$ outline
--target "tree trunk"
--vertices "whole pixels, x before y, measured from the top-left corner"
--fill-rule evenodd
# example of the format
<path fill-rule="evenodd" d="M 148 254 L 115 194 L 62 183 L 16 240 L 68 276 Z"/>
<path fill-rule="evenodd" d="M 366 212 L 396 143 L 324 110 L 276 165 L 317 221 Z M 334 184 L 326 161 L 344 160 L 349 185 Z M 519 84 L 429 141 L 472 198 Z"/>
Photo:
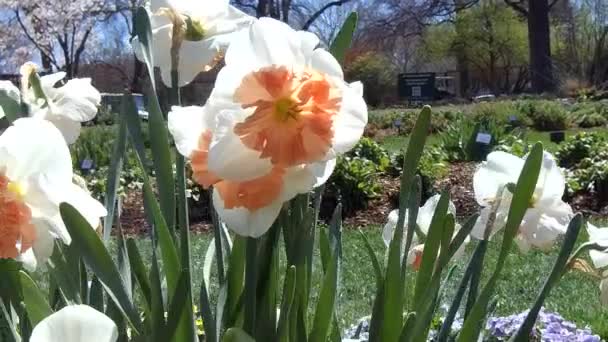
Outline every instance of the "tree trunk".
<path fill-rule="evenodd" d="M 555 91 L 555 82 L 553 72 L 553 65 L 551 56 L 550 37 L 549 6 L 548 0 L 532 0 L 528 2 L 528 35 L 530 59 L 530 67 L 532 90 L 536 93 L 551 92 Z"/>
<path fill-rule="evenodd" d="M 463 41 L 459 41 L 456 47 L 456 53 L 457 67 L 459 75 L 459 95 L 463 98 L 468 98 L 471 85 L 470 82 L 470 74 L 468 58 L 467 57 L 465 44 Z M 463 24 L 459 17 L 462 12 L 460 11 L 456 13 L 456 33 L 460 40 L 462 39 Z M 463 0 L 456 0 L 456 6 L 464 6 Z"/>

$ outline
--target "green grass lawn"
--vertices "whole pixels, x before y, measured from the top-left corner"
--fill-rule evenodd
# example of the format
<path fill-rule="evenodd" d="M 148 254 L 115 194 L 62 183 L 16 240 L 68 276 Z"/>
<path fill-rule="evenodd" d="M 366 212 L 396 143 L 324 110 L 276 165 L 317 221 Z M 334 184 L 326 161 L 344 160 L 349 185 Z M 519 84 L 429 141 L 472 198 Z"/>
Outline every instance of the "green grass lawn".
<path fill-rule="evenodd" d="M 373 269 L 358 232 L 348 228 L 343 234 L 343 253 L 338 302 L 338 315 L 342 330 L 358 319 L 370 314 L 375 291 L 375 282 Z M 548 254 L 533 252 L 523 255 L 514 249 L 505 267 L 496 293 L 498 302 L 496 315 L 505 315 L 520 312 L 530 307 L 550 270 L 557 255 L 557 249 Z M 579 327 L 590 325 L 594 332 L 608 339 L 608 310 L 601 307 L 599 299 L 599 283 L 588 276 L 577 272 L 567 274 L 551 294 L 544 305 L 548 310 L 560 312 L 566 319 L 576 322 Z M 192 263 L 195 298 L 198 298 L 198 286 L 200 286 L 205 255 L 212 236 L 211 234 L 192 235 Z M 366 227 L 364 232 L 375 250 L 379 260 L 383 260 L 386 250 L 380 235 L 380 226 Z M 467 256 L 456 263 L 457 267 L 453 280 L 449 282 L 447 294 L 448 299 L 454 293 L 473 247 L 473 243 L 468 249 Z M 499 242 L 491 242 L 486 259 L 486 276 L 492 269 L 498 257 Z M 312 305 L 316 304 L 316 292 L 321 281 L 321 268 L 317 256 L 313 279 L 314 289 Z M 141 239 L 139 243 L 145 260 L 150 254 L 149 239 Z M 216 287 L 212 286 L 213 296 L 217 291 Z M 445 303 L 451 302 L 446 299 Z"/>

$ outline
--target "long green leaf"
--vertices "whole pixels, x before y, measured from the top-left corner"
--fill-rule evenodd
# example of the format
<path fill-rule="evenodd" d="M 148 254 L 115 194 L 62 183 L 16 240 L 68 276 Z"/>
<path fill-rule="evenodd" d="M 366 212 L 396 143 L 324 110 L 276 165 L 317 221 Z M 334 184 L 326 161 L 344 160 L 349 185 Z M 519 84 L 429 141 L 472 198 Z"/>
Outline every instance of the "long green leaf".
<path fill-rule="evenodd" d="M 57 285 L 57 289 L 66 303 L 73 304 L 82 304 L 82 298 L 80 292 L 80 287 L 76 277 L 75 276 L 75 268 L 70 265 L 66 259 L 65 253 L 62 242 L 56 242 L 54 249 L 48 264 L 51 277 Z"/>
<path fill-rule="evenodd" d="M 127 133 L 128 133 L 126 120 L 123 115 L 119 119 L 118 136 L 115 142 L 108 175 L 105 198 L 105 206 L 108 212 L 104 220 L 104 227 L 103 236 L 106 243 L 109 241 L 117 206 L 117 194 L 120 182 L 120 177 L 122 170 L 127 141 Z M 126 96 L 123 96 L 122 102 L 123 112 L 124 114 L 126 112 L 127 100 Z"/>
<path fill-rule="evenodd" d="M 279 239 L 281 230 L 280 223 L 277 222 L 271 226 L 268 232 L 258 239 L 257 272 L 257 295 L 258 299 L 256 303 L 256 333 L 254 337 L 259 341 L 277 341 L 277 304 L 279 292 L 279 267 L 280 263 L 279 256 Z"/>
<path fill-rule="evenodd" d="M 92 307 L 98 311 L 103 312 L 105 307 L 104 300 L 104 292 L 102 284 L 97 277 L 93 275 L 91 282 L 91 286 L 89 291 L 88 300 L 88 305 Z"/>
<path fill-rule="evenodd" d="M 196 338 L 194 327 L 191 296 L 189 276 L 188 271 L 183 271 L 180 276 L 175 292 L 172 296 L 172 300 L 169 307 L 166 331 L 167 341 L 174 340 L 172 341 L 181 342 L 194 341 Z"/>
<path fill-rule="evenodd" d="M 176 207 L 175 184 L 172 167 L 173 163 L 171 157 L 167 126 L 160 107 L 156 93 L 154 77 L 154 67 L 153 56 L 151 52 L 153 43 L 150 19 L 147 10 L 141 6 L 135 14 L 134 31 L 138 38 L 154 91 L 148 94 L 149 130 L 150 144 L 156 177 L 161 208 L 168 227 L 173 228 L 175 225 Z"/>
<path fill-rule="evenodd" d="M 169 293 L 174 293 L 175 288 L 181 268 L 178 253 L 165 218 L 162 213 L 152 188 L 150 178 L 146 172 L 145 157 L 145 152 L 142 156 L 138 150 L 137 157 L 138 163 L 143 172 L 143 193 L 147 211 L 151 217 L 151 220 L 154 224 L 154 229 L 160 246 L 163 264 L 163 270 L 165 271 Z M 128 102 L 125 115 L 131 117 L 137 117 L 137 111 L 135 104 L 131 98 Z M 130 123 L 129 128 L 129 132 L 137 132 L 136 125 Z M 135 146 L 139 145 L 135 140 L 137 136 L 130 134 Z"/>
<path fill-rule="evenodd" d="M 280 309 L 280 313 L 277 332 L 278 341 L 283 342 L 288 342 L 288 319 L 290 315 L 290 312 L 294 298 L 295 292 L 295 287 L 296 267 L 292 266 L 287 269 L 283 291 L 283 296 L 281 305 Z"/>
<path fill-rule="evenodd" d="M 5 324 L 8 328 L 11 335 L 5 336 L 9 340 L 6 342 L 21 342 L 22 340 L 17 328 L 19 318 L 14 311 L 12 305 L 9 303 L 6 304 L 10 306 L 7 308 L 4 301 L 0 300 L 0 323 Z"/>
<path fill-rule="evenodd" d="M 379 287 L 383 284 L 384 278 L 383 271 L 381 267 L 376 254 L 365 234 L 359 229 L 358 231 L 364 244 L 364 246 L 371 260 L 375 275 L 376 281 L 376 286 Z"/>
<path fill-rule="evenodd" d="M 258 247 L 257 238 L 247 238 L 246 249 L 245 289 L 244 287 L 245 304 L 244 311 L 245 309 L 244 331 L 252 336 L 256 336 L 257 292 L 257 281 L 258 276 L 257 271 Z"/>
<path fill-rule="evenodd" d="M 166 329 L 165 312 L 165 307 L 163 301 L 162 287 L 159 268 L 156 253 L 153 253 L 151 263 L 152 263 L 150 271 L 149 280 L 151 288 L 151 305 L 150 316 L 151 331 L 155 342 L 167 342 L 165 333 Z"/>
<path fill-rule="evenodd" d="M 444 229 L 446 216 L 448 209 L 450 197 L 448 191 L 442 193 L 431 221 L 427 238 L 425 242 L 424 247 L 421 264 L 418 271 L 414 295 L 415 311 L 420 315 L 419 309 L 421 309 L 424 302 L 430 300 L 430 298 L 425 298 L 423 295 L 430 285 L 431 279 L 434 275 L 433 272 L 442 238 Z"/>
<path fill-rule="evenodd" d="M 470 282 L 472 274 L 481 273 L 483 262 L 488 241 L 486 240 L 480 240 L 468 264 L 462 279 L 458 287 L 458 289 L 454 297 L 451 305 L 445 318 L 438 336 L 437 337 L 437 342 L 446 342 L 451 332 L 451 329 L 453 322 L 460 307 L 461 302 L 465 292 Z"/>
<path fill-rule="evenodd" d="M 89 267 L 96 275 L 105 287 L 106 291 L 116 304 L 121 311 L 128 319 L 130 324 L 136 333 L 141 333 L 142 329 L 142 325 L 137 311 L 130 299 L 124 283 L 111 257 L 101 241 L 93 229 L 77 210 L 67 203 L 61 203 L 60 208 L 61 216 L 73 241 L 71 242 L 78 250 Z"/>
<path fill-rule="evenodd" d="M 130 262 L 131 269 L 142 294 L 144 301 L 150 310 L 152 301 L 151 296 L 152 296 L 150 283 L 147 274 L 146 268 L 144 264 L 134 239 L 130 238 L 126 242 L 127 251 Z"/>
<path fill-rule="evenodd" d="M 39 322 L 53 313 L 53 311 L 46 300 L 44 295 L 35 283 L 26 272 L 20 271 L 19 276 L 25 309 L 26 309 L 28 317 L 32 326 L 36 326 Z"/>
<path fill-rule="evenodd" d="M 399 216 L 394 235 L 389 247 L 389 253 L 388 262 L 383 294 L 384 300 L 382 317 L 379 319 L 382 325 L 380 332 L 380 340 L 389 342 L 396 341 L 400 335 L 403 322 L 403 306 L 404 284 L 401 268 L 402 243 L 406 209 L 418 163 L 419 163 L 430 127 L 431 113 L 430 107 L 426 106 L 421 112 L 418 118 L 411 136 L 405 156 L 401 181 Z"/>
<path fill-rule="evenodd" d="M 552 270 L 536 300 L 523 323 L 520 327 L 517 333 L 510 341 L 513 342 L 524 342 L 528 341 L 539 313 L 546 298 L 550 292 L 560 279 L 575 245 L 580 230 L 584 223 L 582 214 L 578 214 L 570 221 L 562 247 Z"/>
<path fill-rule="evenodd" d="M 336 59 L 339 63 L 343 63 L 345 58 L 346 53 L 351 44 L 354 32 L 357 26 L 358 16 L 356 12 L 352 12 L 348 17 L 332 43 L 330 48 L 330 52 Z"/>
<path fill-rule="evenodd" d="M 328 336 L 330 326 L 334 313 L 334 309 L 336 297 L 338 277 L 338 256 L 335 250 L 332 253 L 327 270 L 324 277 L 315 313 L 312 331 L 309 340 L 311 342 L 325 342 Z"/>
<path fill-rule="evenodd" d="M 227 272 L 227 298 L 225 313 L 227 313 L 226 322 L 227 326 L 232 326 L 237 315 L 238 301 L 242 294 L 244 283 L 246 244 L 246 239 L 240 236 L 236 236 L 229 261 L 229 266 Z"/>
<path fill-rule="evenodd" d="M 7 94 L 4 90 L 0 89 L 0 112 L 4 112 L 5 115 L 8 121 L 12 123 L 13 122 L 21 117 L 23 113 L 21 102 L 17 101 Z"/>
<path fill-rule="evenodd" d="M 513 240 L 516 235 L 533 195 L 539 176 L 543 158 L 543 151 L 542 144 L 537 143 L 532 149 L 527 158 L 516 185 L 509 211 L 500 253 L 494 271 L 477 300 L 465 322 L 458 338 L 458 342 L 465 342 L 477 340 L 485 317 L 490 300 L 513 243 Z"/>
<path fill-rule="evenodd" d="M 206 338 L 206 341 L 213 342 L 219 342 L 219 336 L 216 332 L 216 319 L 213 315 L 211 308 L 211 302 L 209 298 L 208 287 L 204 275 L 201 284 L 199 296 L 199 308 L 201 311 L 202 316 L 204 325 L 204 330 Z"/>

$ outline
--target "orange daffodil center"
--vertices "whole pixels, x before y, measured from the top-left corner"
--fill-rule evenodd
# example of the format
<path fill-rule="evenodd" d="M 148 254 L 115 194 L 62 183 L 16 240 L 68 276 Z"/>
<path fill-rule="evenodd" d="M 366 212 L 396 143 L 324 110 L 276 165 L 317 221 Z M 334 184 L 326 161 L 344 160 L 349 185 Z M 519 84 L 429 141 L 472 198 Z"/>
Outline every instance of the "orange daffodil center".
<path fill-rule="evenodd" d="M 23 192 L 19 184 L 12 182 L 2 173 L 0 176 L 0 258 L 15 258 L 20 254 L 31 248 L 36 237 L 35 228 L 31 222 L 32 216 L 30 208 L 23 202 Z"/>
<path fill-rule="evenodd" d="M 267 175 L 247 181 L 241 182 L 227 181 L 222 179 L 209 170 L 208 165 L 208 159 L 209 147 L 212 136 L 211 131 L 207 130 L 200 136 L 198 148 L 192 152 L 190 157 L 194 180 L 205 188 L 215 185 L 225 203 L 224 206 L 229 209 L 241 207 L 251 210 L 255 210 L 264 207 L 274 200 L 280 193 L 282 186 L 282 177 L 285 171 L 283 168 L 276 167 Z"/>
<path fill-rule="evenodd" d="M 241 138 L 244 145 L 261 153 L 260 158 L 269 158 L 273 164 L 287 167 L 322 160 L 329 150 L 333 136 L 333 118 L 339 111 L 341 102 L 340 91 L 331 85 L 324 75 L 314 71 L 295 73 L 284 67 L 271 66 L 246 75 L 235 94 L 235 101 L 241 104 L 243 108 L 254 108 L 254 112 L 242 123 L 236 125 L 233 132 Z"/>

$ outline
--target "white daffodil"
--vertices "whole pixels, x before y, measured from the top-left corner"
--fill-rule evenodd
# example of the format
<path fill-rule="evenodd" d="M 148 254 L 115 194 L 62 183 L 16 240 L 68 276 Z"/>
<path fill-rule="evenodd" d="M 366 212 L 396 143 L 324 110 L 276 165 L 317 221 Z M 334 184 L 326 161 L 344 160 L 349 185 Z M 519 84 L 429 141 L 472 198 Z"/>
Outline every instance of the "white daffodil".
<path fill-rule="evenodd" d="M 233 33 L 248 26 L 254 19 L 230 5 L 228 0 L 199 1 L 195 0 L 152 0 L 150 5 L 153 40 L 153 56 L 155 66 L 160 68 L 163 82 L 167 87 L 172 87 L 171 71 L 173 64 L 173 58 L 177 58 L 178 83 L 180 87 L 187 85 L 201 72 L 210 70 L 220 61 L 223 53 L 230 43 Z M 133 42 L 134 50 L 139 59 L 143 60 L 139 42 L 136 38 Z"/>
<path fill-rule="evenodd" d="M 26 63 L 21 67 L 23 100 L 29 105 L 31 117 L 47 120 L 51 122 L 60 130 L 68 144 L 75 143 L 80 133 L 81 123 L 92 120 L 96 116 L 101 100 L 101 96 L 98 90 L 93 87 L 90 78 L 71 79 L 61 86 L 57 84 L 67 76 L 62 72 L 39 77 L 40 90 L 29 81 L 36 72 L 36 66 L 32 63 Z"/>
<path fill-rule="evenodd" d="M 118 338 L 118 330 L 114 321 L 102 313 L 86 305 L 71 305 L 65 307 L 42 320 L 34 328 L 31 335 L 30 342 L 81 342 L 85 341 L 90 342 L 115 342 Z"/>
<path fill-rule="evenodd" d="M 603 278 L 600 283 L 600 297 L 602 304 L 608 306 L 608 227 L 604 228 L 599 228 L 587 222 L 587 230 L 589 237 L 589 242 L 595 243 L 605 250 L 590 250 L 589 252 L 593 265 L 600 273 Z"/>
<path fill-rule="evenodd" d="M 416 221 L 419 231 L 426 237 L 428 234 L 433 216 L 441 195 L 435 195 L 426 201 L 424 205 L 420 209 Z M 416 233 L 412 239 L 412 243 L 408 253 L 407 262 L 417 270 L 422 260 L 422 255 L 424 247 L 424 243 L 420 243 L 421 239 Z M 382 236 L 385 244 L 388 248 L 393 237 L 397 224 L 399 213 L 399 209 L 389 212 L 388 220 L 383 229 Z M 469 240 L 468 237 L 455 254 L 454 257 L 458 258 L 464 253 L 465 245 Z M 456 214 L 456 209 L 453 203 L 449 202 L 448 212 L 455 216 Z M 408 214 L 406 210 L 405 217 L 406 226 L 404 229 L 404 244 L 407 238 L 407 230 Z M 461 227 L 457 224 L 454 236 Z"/>
<path fill-rule="evenodd" d="M 565 179 L 553 156 L 545 151 L 539 178 L 531 202 L 520 226 L 516 241 L 521 250 L 525 252 L 534 247 L 545 250 L 551 247 L 558 236 L 565 233 L 569 222 L 573 215 L 571 207 L 561 199 L 565 190 Z M 503 227 L 506 223 L 512 195 L 505 187 L 509 184 L 515 184 L 526 160 L 504 152 L 492 152 L 474 175 L 474 189 L 477 202 L 484 207 L 471 235 L 476 238 L 483 239 L 485 230 L 492 215 L 492 207 L 497 206 L 494 221 L 490 228 L 490 237 Z"/>
<path fill-rule="evenodd" d="M 334 169 L 336 156 L 352 148 L 360 138 L 367 120 L 367 108 L 362 97 L 361 83 L 350 85 L 345 82 L 338 62 L 325 50 L 315 49 L 320 40 L 313 34 L 295 31 L 284 23 L 271 19 L 263 18 L 253 23 L 250 29 L 238 34 L 226 53 L 226 66 L 220 71 L 212 94 L 205 107 L 175 108 L 169 116 L 169 127 L 181 154 L 191 159 L 195 181 L 206 187 L 214 185 L 214 204 L 227 226 L 241 235 L 258 236 L 264 233 L 275 220 L 284 202 L 325 182 Z"/>
<path fill-rule="evenodd" d="M 99 225 L 100 218 L 106 215 L 106 209 L 79 187 L 72 183 L 72 163 L 68 148 L 60 132 L 50 122 L 31 118 L 17 119 L 0 137 L 0 236 L 0 258 L 11 258 L 23 262 L 26 267 L 33 269 L 39 264 L 44 263 L 52 253 L 55 238 L 59 238 L 69 245 L 71 239 L 60 216 L 59 203 L 66 202 L 74 206 L 94 228 Z"/>

